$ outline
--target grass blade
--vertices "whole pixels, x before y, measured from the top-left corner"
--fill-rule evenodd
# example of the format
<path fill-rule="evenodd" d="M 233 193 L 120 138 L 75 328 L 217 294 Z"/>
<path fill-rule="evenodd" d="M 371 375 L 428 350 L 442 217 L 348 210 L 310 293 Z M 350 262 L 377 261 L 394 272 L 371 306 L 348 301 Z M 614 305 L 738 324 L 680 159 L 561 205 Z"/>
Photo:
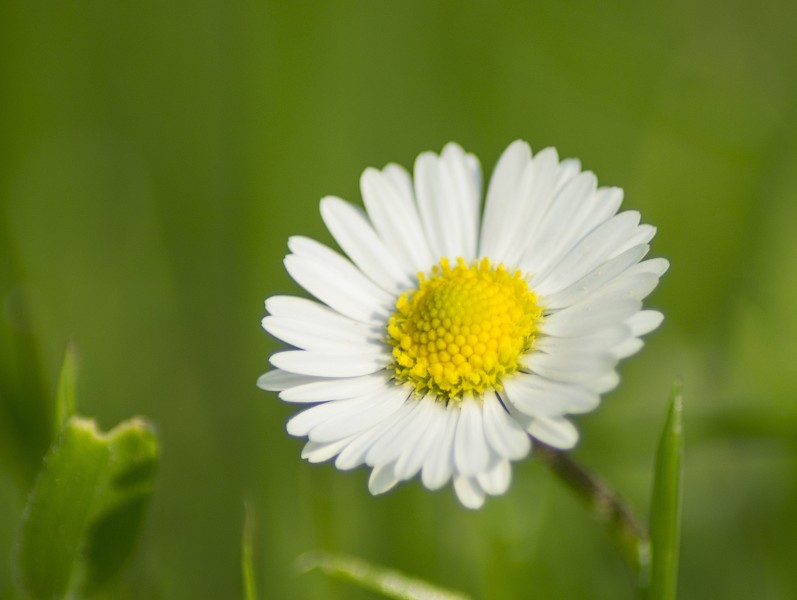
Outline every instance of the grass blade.
<path fill-rule="evenodd" d="M 299 560 L 299 567 L 303 572 L 318 569 L 330 576 L 349 581 L 361 587 L 395 600 L 469 600 L 469 597 L 457 592 L 444 589 L 426 582 L 406 575 L 398 571 L 372 564 L 362 559 L 353 556 L 316 551 L 303 555 Z"/>
<path fill-rule="evenodd" d="M 677 593 L 677 577 L 681 523 L 683 454 L 684 441 L 683 436 L 683 401 L 680 382 L 673 386 L 668 414 L 657 452 L 650 522 L 652 556 L 648 600 L 675 600 Z"/>
<path fill-rule="evenodd" d="M 254 558 L 253 542 L 254 526 L 254 517 L 252 505 L 247 501 L 244 505 L 245 512 L 244 517 L 244 525 L 242 537 L 242 569 L 244 588 L 244 596 L 245 600 L 256 600 L 257 596 L 253 564 Z"/>

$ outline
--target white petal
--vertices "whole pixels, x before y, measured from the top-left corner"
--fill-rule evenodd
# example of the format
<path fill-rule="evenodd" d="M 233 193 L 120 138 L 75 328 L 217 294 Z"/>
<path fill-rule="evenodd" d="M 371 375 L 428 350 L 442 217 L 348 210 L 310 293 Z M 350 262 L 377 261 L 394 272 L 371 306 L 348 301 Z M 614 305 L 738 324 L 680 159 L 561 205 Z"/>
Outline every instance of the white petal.
<path fill-rule="evenodd" d="M 313 253 L 288 255 L 285 259 L 285 266 L 292 278 L 305 289 L 317 298 L 338 312 L 353 319 L 369 323 L 384 323 L 394 301 L 394 297 L 375 285 L 352 264 L 344 258 L 330 249 L 307 238 L 291 238 L 289 245 L 293 248 L 301 248 L 303 252 L 307 246 L 312 246 Z M 297 240 L 305 240 L 300 244 Z"/>
<path fill-rule="evenodd" d="M 360 398 L 356 398 L 338 402 L 320 404 L 307 409 L 293 416 L 286 424 L 286 429 L 289 434 L 296 437 L 302 437 L 306 436 L 312 428 L 322 423 L 341 411 L 345 411 L 351 408 L 352 404 L 362 406 L 363 402 Z"/>
<path fill-rule="evenodd" d="M 421 218 L 433 255 L 453 259 L 460 257 L 470 260 L 475 258 L 479 217 L 480 182 L 475 179 L 472 168 L 463 150 L 457 144 L 447 144 L 440 157 L 430 152 L 420 154 L 415 164 L 415 187 Z"/>
<path fill-rule="evenodd" d="M 640 245 L 632 248 L 610 260 L 603 263 L 573 283 L 562 289 L 555 289 L 545 296 L 542 302 L 547 309 L 556 309 L 568 307 L 583 300 L 591 295 L 642 259 L 650 248 L 646 245 Z M 549 287 L 556 287 L 554 281 L 550 280 Z M 559 278 L 560 283 L 565 278 Z M 652 261 L 645 261 L 644 265 Z M 563 269 L 570 268 L 564 265 Z"/>
<path fill-rule="evenodd" d="M 600 207 L 600 212 L 601 216 L 599 222 L 601 223 L 617 213 L 623 201 L 624 192 L 622 188 L 616 187 L 602 187 L 597 190 L 595 198 Z"/>
<path fill-rule="evenodd" d="M 622 254 L 616 251 L 632 233 L 639 221 L 639 213 L 635 211 L 626 211 L 613 217 L 596 228 L 581 240 L 544 274 L 534 275 L 533 286 L 538 293 L 545 295 L 564 288 L 600 266 L 613 256 Z M 536 266 L 531 255 L 524 262 L 524 268 L 529 272 L 536 273 Z M 640 244 L 633 244 L 623 250 Z"/>
<path fill-rule="evenodd" d="M 414 476 L 431 456 L 431 447 L 444 432 L 446 423 L 446 411 L 442 403 L 432 400 L 433 407 L 428 416 L 428 422 L 416 443 L 404 451 L 395 463 L 395 474 L 400 480 L 405 480 Z"/>
<path fill-rule="evenodd" d="M 338 456 L 335 463 L 336 468 L 343 470 L 349 470 L 365 463 L 366 456 L 371 447 L 378 441 L 385 432 L 391 429 L 394 423 L 404 418 L 406 414 L 412 411 L 415 407 L 416 402 L 413 400 L 407 400 L 389 420 L 386 420 L 365 432 L 355 437 L 352 441 Z"/>
<path fill-rule="evenodd" d="M 402 458 L 412 454 L 422 441 L 426 431 L 428 430 L 436 401 L 429 396 L 420 402 L 426 405 L 421 407 L 418 411 L 414 412 L 412 418 L 404 428 L 404 433 L 399 444 L 396 444 L 397 453 L 395 454 L 394 471 L 396 475 L 399 479 L 405 479 L 413 475 L 414 473 L 404 476 L 403 474 L 405 470 L 404 465 L 407 459 L 402 460 Z M 399 471 L 399 462 L 402 463 L 402 469 Z"/>
<path fill-rule="evenodd" d="M 492 453 L 485 438 L 481 408 L 473 397 L 467 395 L 462 399 L 461 413 L 454 441 L 454 462 L 457 471 L 460 475 L 471 476 L 478 474 L 486 469 Z"/>
<path fill-rule="evenodd" d="M 581 191 L 575 190 L 569 193 L 579 193 L 584 194 L 581 201 L 576 200 L 577 204 L 574 216 L 561 221 L 562 234 L 557 240 L 556 248 L 546 248 L 546 259 L 541 261 L 536 268 L 538 279 L 544 279 L 549 271 L 558 267 L 558 263 L 584 238 L 615 215 L 622 200 L 622 190 L 618 188 L 600 188 L 590 194 L 591 186 L 587 188 L 583 187 L 590 183 L 591 179 L 585 177 L 594 175 L 588 172 L 580 175 L 567 186 L 571 187 L 580 182 L 582 186 Z"/>
<path fill-rule="evenodd" d="M 543 218 L 538 230 L 526 249 L 522 261 L 524 269 L 533 273 L 539 273 L 541 279 L 550 266 L 557 264 L 567 249 L 575 243 L 573 239 L 579 229 L 573 225 L 582 217 L 584 204 L 594 193 L 597 187 L 597 180 L 592 172 L 583 172 L 569 180 L 558 193 L 547 213 Z"/>
<path fill-rule="evenodd" d="M 484 502 L 485 496 L 484 492 L 474 478 L 459 475 L 454 478 L 454 489 L 461 504 L 467 508 L 475 510 L 481 508 Z"/>
<path fill-rule="evenodd" d="M 503 153 L 495 167 L 488 189 L 481 234 L 479 249 L 480 256 L 485 256 L 494 261 L 502 261 L 507 229 L 512 220 L 518 218 L 516 191 L 521 177 L 526 169 L 531 163 L 531 149 L 525 141 L 517 140 L 511 144 Z"/>
<path fill-rule="evenodd" d="M 669 261 L 663 258 L 654 258 L 641 262 L 633 267 L 633 273 L 651 273 L 659 277 L 660 277 L 669 269 Z"/>
<path fill-rule="evenodd" d="M 300 320 L 268 315 L 262 321 L 262 327 L 270 334 L 286 343 L 298 348 L 326 352 L 359 353 L 390 351 L 385 343 L 377 337 L 350 327 L 346 328 L 324 326 L 305 320 Z"/>
<path fill-rule="evenodd" d="M 650 294 L 658 282 L 658 276 L 647 272 L 635 272 L 634 268 L 629 270 L 604 285 L 598 290 L 578 303 L 545 317 L 541 330 L 550 335 L 572 337 L 597 336 L 605 330 L 615 328 L 622 322 L 630 318 L 641 309 L 643 298 Z M 617 340 L 611 343 L 617 343 L 622 340 Z M 581 333 L 574 333 L 577 329 Z"/>
<path fill-rule="evenodd" d="M 480 225 L 482 185 L 481 168 L 477 157 L 472 154 L 466 154 L 460 146 L 454 143 L 448 143 L 443 150 L 440 164 L 445 188 L 458 197 L 460 206 L 459 215 L 462 225 L 462 233 L 464 240 L 464 253 L 460 255 L 467 259 L 475 259 L 477 254 L 478 234 Z"/>
<path fill-rule="evenodd" d="M 419 271 L 427 271 L 434 261 L 431 254 L 415 203 L 411 179 L 404 169 L 396 165 L 388 165 L 383 172 L 370 168 L 366 170 L 361 178 L 361 189 L 363 200 L 372 223 L 387 247 L 402 261 L 406 273 L 414 278 Z"/>
<path fill-rule="evenodd" d="M 350 438 L 346 438 L 335 442 L 319 443 L 312 441 L 308 441 L 302 450 L 301 457 L 311 463 L 319 463 L 330 459 L 336 455 L 350 442 Z"/>
<path fill-rule="evenodd" d="M 548 316 L 544 317 L 540 325 L 540 331 L 547 335 L 566 337 L 576 337 L 590 334 L 624 321 L 635 313 L 640 310 L 641 304 L 639 300 L 628 299 L 615 302 L 590 302 L 588 298 L 584 301 Z"/>
<path fill-rule="evenodd" d="M 339 409 L 329 418 L 313 427 L 307 434 L 310 440 L 320 442 L 331 442 L 359 434 L 393 416 L 406 400 L 408 391 L 395 387 L 373 392 L 352 400 L 344 400 L 333 403 Z"/>
<path fill-rule="evenodd" d="M 386 492 L 393 488 L 399 481 L 394 474 L 392 464 L 376 466 L 372 471 L 370 476 L 368 485 L 370 493 L 374 495 L 378 495 Z"/>
<path fill-rule="evenodd" d="M 650 225 L 642 224 L 637 227 L 633 232 L 616 247 L 610 255 L 612 257 L 620 253 L 633 246 L 647 243 L 655 236 L 656 228 Z"/>
<path fill-rule="evenodd" d="M 429 458 L 424 464 L 422 470 L 422 481 L 424 486 L 431 490 L 439 489 L 448 481 L 452 474 L 453 464 L 453 442 L 461 412 L 459 408 L 449 404 L 446 410 L 446 418 L 445 429 L 437 442 L 430 451 Z"/>
<path fill-rule="evenodd" d="M 541 352 L 531 352 L 524 357 L 524 362 L 531 371 L 554 381 L 569 383 L 577 383 L 591 380 L 600 376 L 614 368 L 617 362 L 610 352 L 573 354 L 566 353 L 548 354 Z"/>
<path fill-rule="evenodd" d="M 662 322 L 664 318 L 663 314 L 654 310 L 643 310 L 638 312 L 624 322 L 631 328 L 632 335 L 639 336 L 649 333 L 658 327 Z"/>
<path fill-rule="evenodd" d="M 507 490 L 511 482 L 511 467 L 509 461 L 504 459 L 500 459 L 488 470 L 478 475 L 477 480 L 480 486 L 487 494 L 495 496 L 504 494 Z"/>
<path fill-rule="evenodd" d="M 427 423 L 426 418 L 431 408 L 429 399 L 419 400 L 412 398 L 406 402 L 414 405 L 413 410 L 403 413 L 399 419 L 394 419 L 393 423 L 390 428 L 385 430 L 378 440 L 373 444 L 366 456 L 366 463 L 373 466 L 395 462 L 401 454 L 419 434 L 418 429 L 421 429 Z"/>
<path fill-rule="evenodd" d="M 265 302 L 265 307 L 270 316 L 281 317 L 306 322 L 322 328 L 329 328 L 337 330 L 346 330 L 371 339 L 381 339 L 384 335 L 384 323 L 374 324 L 366 323 L 352 319 L 316 301 L 306 298 L 282 295 L 278 295 L 268 298 Z"/>
<path fill-rule="evenodd" d="M 624 324 L 619 324 L 582 336 L 566 338 L 548 336 L 542 336 L 536 341 L 534 350 L 550 354 L 580 354 L 596 352 L 598 353 L 607 351 L 614 346 L 621 343 L 632 336 L 630 327 Z"/>
<path fill-rule="evenodd" d="M 257 381 L 257 386 L 266 391 L 279 392 L 297 385 L 318 381 L 317 378 L 307 376 L 288 372 L 278 369 L 274 369 L 260 376 Z"/>
<path fill-rule="evenodd" d="M 273 366 L 286 371 L 299 374 L 323 377 L 349 377 L 367 375 L 382 370 L 391 362 L 390 354 L 369 353 L 359 354 L 342 354 L 326 353 L 297 350 L 278 352 L 272 355 L 269 360 Z"/>
<path fill-rule="evenodd" d="M 599 394 L 603 394 L 616 388 L 619 383 L 619 376 L 615 371 L 611 371 L 602 375 L 594 380 L 583 382 L 582 386 Z"/>
<path fill-rule="evenodd" d="M 388 163 L 382 171 L 384 176 L 395 188 L 401 194 L 403 198 L 408 198 L 414 203 L 414 185 L 410 173 L 402 166 L 395 163 Z"/>
<path fill-rule="evenodd" d="M 573 424 L 565 418 L 547 417 L 534 418 L 527 430 L 535 438 L 555 448 L 566 450 L 572 448 L 576 445 L 579 436 L 577 430 Z"/>
<path fill-rule="evenodd" d="M 638 338 L 629 338 L 622 343 L 617 345 L 611 349 L 612 354 L 619 360 L 630 356 L 638 352 L 643 347 L 644 343 Z"/>
<path fill-rule="evenodd" d="M 310 403 L 342 400 L 359 396 L 381 389 L 386 389 L 393 386 L 389 382 L 389 375 L 383 371 L 368 375 L 348 378 L 326 379 L 302 383 L 284 389 L 279 395 L 281 399 L 287 402 Z"/>
<path fill-rule="evenodd" d="M 531 445 L 527 434 L 522 428 L 507 412 L 492 390 L 484 393 L 483 408 L 484 432 L 489 445 L 496 454 L 504 458 L 512 460 L 518 460 L 523 458 L 529 453 Z M 511 378 L 506 378 L 504 384 L 506 387 L 506 382 Z"/>
<path fill-rule="evenodd" d="M 641 300 L 648 296 L 656 286 L 659 280 L 659 276 L 648 272 L 640 272 L 636 269 L 632 268 L 604 286 L 584 302 L 611 301 L 627 298 Z"/>
<path fill-rule="evenodd" d="M 321 215 L 328 229 L 343 250 L 359 269 L 384 290 L 397 295 L 409 288 L 412 284 L 405 271 L 375 232 L 363 210 L 335 197 L 327 197 L 321 200 Z"/>
<path fill-rule="evenodd" d="M 561 161 L 557 171 L 557 178 L 555 190 L 557 192 L 564 188 L 567 183 L 573 178 L 577 176 L 581 170 L 581 164 L 578 159 L 570 158 Z"/>
<path fill-rule="evenodd" d="M 587 412 L 598 406 L 599 402 L 598 394 L 579 385 L 558 383 L 539 376 L 522 373 L 504 380 L 505 395 L 515 408 L 526 415 L 536 417 L 542 417 L 546 416 L 557 417 L 569 413 L 578 413 Z"/>
<path fill-rule="evenodd" d="M 499 260 L 514 267 L 518 265 L 527 247 L 541 232 L 542 223 L 554 200 L 559 163 L 558 156 L 554 148 L 546 148 L 537 154 L 523 172 L 517 184 L 514 206 L 515 210 L 506 226 L 500 251 L 494 260 Z"/>

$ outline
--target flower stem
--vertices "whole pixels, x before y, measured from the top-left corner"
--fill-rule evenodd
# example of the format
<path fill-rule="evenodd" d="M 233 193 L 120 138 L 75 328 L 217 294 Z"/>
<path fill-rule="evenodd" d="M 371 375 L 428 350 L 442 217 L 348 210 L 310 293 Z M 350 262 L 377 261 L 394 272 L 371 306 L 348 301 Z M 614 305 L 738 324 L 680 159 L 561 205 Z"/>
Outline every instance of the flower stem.
<path fill-rule="evenodd" d="M 647 528 L 633 512 L 627 502 L 616 493 L 608 484 L 595 474 L 576 462 L 566 453 L 532 438 L 535 455 L 558 477 L 585 502 L 598 520 L 607 523 L 612 533 L 622 548 L 624 556 L 636 575 L 638 591 L 642 592 L 647 588 L 650 554 L 650 543 Z"/>

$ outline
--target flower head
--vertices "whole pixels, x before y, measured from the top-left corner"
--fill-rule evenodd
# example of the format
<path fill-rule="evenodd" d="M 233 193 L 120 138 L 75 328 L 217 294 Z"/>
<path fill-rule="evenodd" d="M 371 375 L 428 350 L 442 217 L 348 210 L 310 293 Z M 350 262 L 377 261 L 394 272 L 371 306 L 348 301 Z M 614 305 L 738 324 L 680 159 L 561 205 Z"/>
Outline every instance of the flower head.
<path fill-rule="evenodd" d="M 476 157 L 449 143 L 440 155 L 425 152 L 415 161 L 414 178 L 398 165 L 366 170 L 360 179 L 365 211 L 333 196 L 321 200 L 321 216 L 346 257 L 310 238 L 290 237 L 285 266 L 294 280 L 319 301 L 277 295 L 266 300 L 265 331 L 296 348 L 271 355 L 272 370 L 258 379 L 260 388 L 277 392 L 284 401 L 311 405 L 288 421 L 288 433 L 309 439 L 301 455 L 313 463 L 333 459 L 342 471 L 364 464 L 373 467 L 368 487 L 376 495 L 419 473 L 425 487 L 436 490 L 452 480 L 459 500 L 470 509 L 481 506 L 486 495 L 502 495 L 511 483 L 510 462 L 526 457 L 531 448 L 529 435 L 561 450 L 574 447 L 579 434 L 566 415 L 589 412 L 598 406 L 600 395 L 617 386 L 616 364 L 642 347 L 641 337 L 661 324 L 662 314 L 642 308 L 642 300 L 654 289 L 669 263 L 662 258 L 643 260 L 656 229 L 641 224 L 636 211 L 618 212 L 623 190 L 597 187 L 596 177 L 573 160 L 560 161 L 551 147 L 533 156 L 527 143 L 516 141 L 502 154 L 489 185 L 483 217 L 481 207 L 481 170 Z"/>

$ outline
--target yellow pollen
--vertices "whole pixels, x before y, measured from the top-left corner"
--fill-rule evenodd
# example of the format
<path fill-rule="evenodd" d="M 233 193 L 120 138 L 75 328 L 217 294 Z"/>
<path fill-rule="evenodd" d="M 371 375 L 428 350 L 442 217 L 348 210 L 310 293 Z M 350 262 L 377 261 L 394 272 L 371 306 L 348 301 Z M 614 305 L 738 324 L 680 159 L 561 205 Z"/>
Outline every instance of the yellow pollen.
<path fill-rule="evenodd" d="M 455 267 L 444 257 L 428 276 L 420 272 L 418 289 L 401 295 L 396 304 L 396 311 L 388 322 L 388 341 L 393 347 L 393 369 L 398 382 L 411 384 L 419 395 L 431 391 L 442 400 L 460 402 L 464 393 L 471 392 L 478 396 L 488 389 L 502 390 L 501 378 L 518 370 L 522 355 L 532 347 L 542 313 L 536 294 L 529 288 L 520 271 L 509 272 L 501 263 L 494 267 L 487 258 L 467 265 L 463 258 L 457 258 Z"/>

